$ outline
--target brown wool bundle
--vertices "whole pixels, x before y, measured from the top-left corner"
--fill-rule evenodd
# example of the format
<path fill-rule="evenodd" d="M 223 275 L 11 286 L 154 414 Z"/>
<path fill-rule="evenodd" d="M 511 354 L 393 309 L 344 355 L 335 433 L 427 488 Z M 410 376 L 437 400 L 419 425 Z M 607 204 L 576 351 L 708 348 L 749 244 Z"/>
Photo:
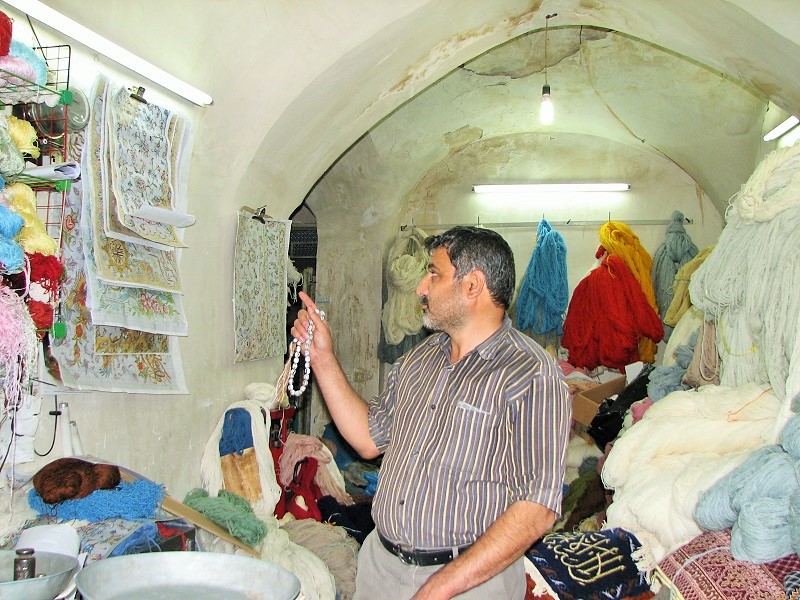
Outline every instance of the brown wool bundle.
<path fill-rule="evenodd" d="M 46 504 L 55 504 L 68 500 L 84 498 L 93 492 L 100 489 L 115 489 L 120 483 L 121 478 L 119 468 L 114 465 L 92 463 L 76 458 L 67 457 L 58 459 L 41 468 L 33 477 L 33 487 Z"/>

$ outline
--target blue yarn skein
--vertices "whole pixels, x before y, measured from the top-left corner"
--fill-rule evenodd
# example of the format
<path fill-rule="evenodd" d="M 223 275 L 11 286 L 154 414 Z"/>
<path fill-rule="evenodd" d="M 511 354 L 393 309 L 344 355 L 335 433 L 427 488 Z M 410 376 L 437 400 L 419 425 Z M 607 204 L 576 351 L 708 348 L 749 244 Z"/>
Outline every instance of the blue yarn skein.
<path fill-rule="evenodd" d="M 0 205 L 0 235 L 7 238 L 12 239 L 17 236 L 17 235 L 24 225 L 24 218 L 20 215 L 10 210 L 1 204 Z"/>
<path fill-rule="evenodd" d="M 674 280 L 678 270 L 698 254 L 698 249 L 686 231 L 684 225 L 684 215 L 679 211 L 674 211 L 667 229 L 664 242 L 658 247 L 653 257 L 653 265 L 651 274 L 655 290 L 656 302 L 659 309 L 659 316 L 663 319 L 674 295 L 673 288 Z"/>
<path fill-rule="evenodd" d="M 537 227 L 537 241 L 521 285 L 516 309 L 517 325 L 521 331 L 530 328 L 538 335 L 554 332 L 558 335 L 563 335 L 564 314 L 568 305 L 569 295 L 566 264 L 566 246 L 562 237 L 546 220 L 542 219 Z"/>
<path fill-rule="evenodd" d="M 24 252 L 18 243 L 13 240 L 22 228 L 24 224 L 24 220 L 22 216 L 10 210 L 4 206 L 0 204 L 0 263 L 5 271 L 11 273 L 21 271 L 24 264 Z"/>
<path fill-rule="evenodd" d="M 784 450 L 795 459 L 800 459 L 800 415 L 794 415 L 786 424 L 781 434 L 780 443 Z"/>
<path fill-rule="evenodd" d="M 687 344 L 679 346 L 675 349 L 673 355 L 676 361 L 674 365 L 656 367 L 650 374 L 647 386 L 648 396 L 654 403 L 672 392 L 682 390 L 687 390 L 692 387 L 681 382 L 693 357 L 699 331 L 691 335 Z"/>
<path fill-rule="evenodd" d="M 789 501 L 785 498 L 763 498 L 759 500 L 743 504 L 738 518 L 731 531 L 731 554 L 738 560 L 747 561 L 759 564 L 779 559 L 792 553 L 792 538 L 790 528 L 786 526 L 789 515 Z"/>
<path fill-rule="evenodd" d="M 741 504 L 734 500 L 749 480 L 754 479 L 772 455 L 779 455 L 784 453 L 779 445 L 768 445 L 753 451 L 739 466 L 723 477 L 701 495 L 694 512 L 694 518 L 700 528 L 704 530 L 717 531 L 732 527 L 737 519 Z"/>
<path fill-rule="evenodd" d="M 792 548 L 794 552 L 800 554 L 800 488 L 789 497 L 789 514 L 788 519 L 790 530 Z"/>

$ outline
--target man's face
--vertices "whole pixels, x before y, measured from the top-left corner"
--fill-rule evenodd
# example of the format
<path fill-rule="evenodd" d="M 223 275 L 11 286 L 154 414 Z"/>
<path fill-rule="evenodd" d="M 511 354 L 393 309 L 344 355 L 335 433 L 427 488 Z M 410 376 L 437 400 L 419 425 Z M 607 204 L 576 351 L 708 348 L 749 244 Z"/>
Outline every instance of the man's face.
<path fill-rule="evenodd" d="M 428 267 L 428 272 L 423 278 L 418 286 L 416 291 L 422 305 L 423 313 L 423 322 L 426 328 L 432 330 L 450 332 L 460 328 L 466 321 L 466 309 L 465 298 L 461 288 L 461 281 L 455 280 L 455 267 L 451 262 L 446 250 L 440 247 L 433 251 Z"/>

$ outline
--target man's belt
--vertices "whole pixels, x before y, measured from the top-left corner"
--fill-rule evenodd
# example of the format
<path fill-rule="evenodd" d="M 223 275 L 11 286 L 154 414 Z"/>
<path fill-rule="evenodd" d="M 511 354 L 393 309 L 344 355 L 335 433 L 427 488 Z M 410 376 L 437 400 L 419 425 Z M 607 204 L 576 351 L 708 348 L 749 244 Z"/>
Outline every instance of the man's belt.
<path fill-rule="evenodd" d="M 467 545 L 440 550 L 423 550 L 411 549 L 406 546 L 398 544 L 394 544 L 385 538 L 378 531 L 378 538 L 385 549 L 399 558 L 405 564 L 417 566 L 430 566 L 447 564 L 460 554 L 467 550 L 471 545 Z"/>

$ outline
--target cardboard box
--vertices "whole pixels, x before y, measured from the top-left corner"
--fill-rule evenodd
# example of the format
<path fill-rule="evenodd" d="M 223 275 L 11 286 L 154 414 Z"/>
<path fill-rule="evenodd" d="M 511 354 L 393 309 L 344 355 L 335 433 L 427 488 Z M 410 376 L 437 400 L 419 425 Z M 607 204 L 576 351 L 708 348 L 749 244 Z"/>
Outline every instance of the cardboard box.
<path fill-rule="evenodd" d="M 585 391 L 579 393 L 573 396 L 573 419 L 582 425 L 588 427 L 591 423 L 598 411 L 599 407 L 605 399 L 620 393 L 627 386 L 627 381 L 625 375 L 620 376 Z"/>

